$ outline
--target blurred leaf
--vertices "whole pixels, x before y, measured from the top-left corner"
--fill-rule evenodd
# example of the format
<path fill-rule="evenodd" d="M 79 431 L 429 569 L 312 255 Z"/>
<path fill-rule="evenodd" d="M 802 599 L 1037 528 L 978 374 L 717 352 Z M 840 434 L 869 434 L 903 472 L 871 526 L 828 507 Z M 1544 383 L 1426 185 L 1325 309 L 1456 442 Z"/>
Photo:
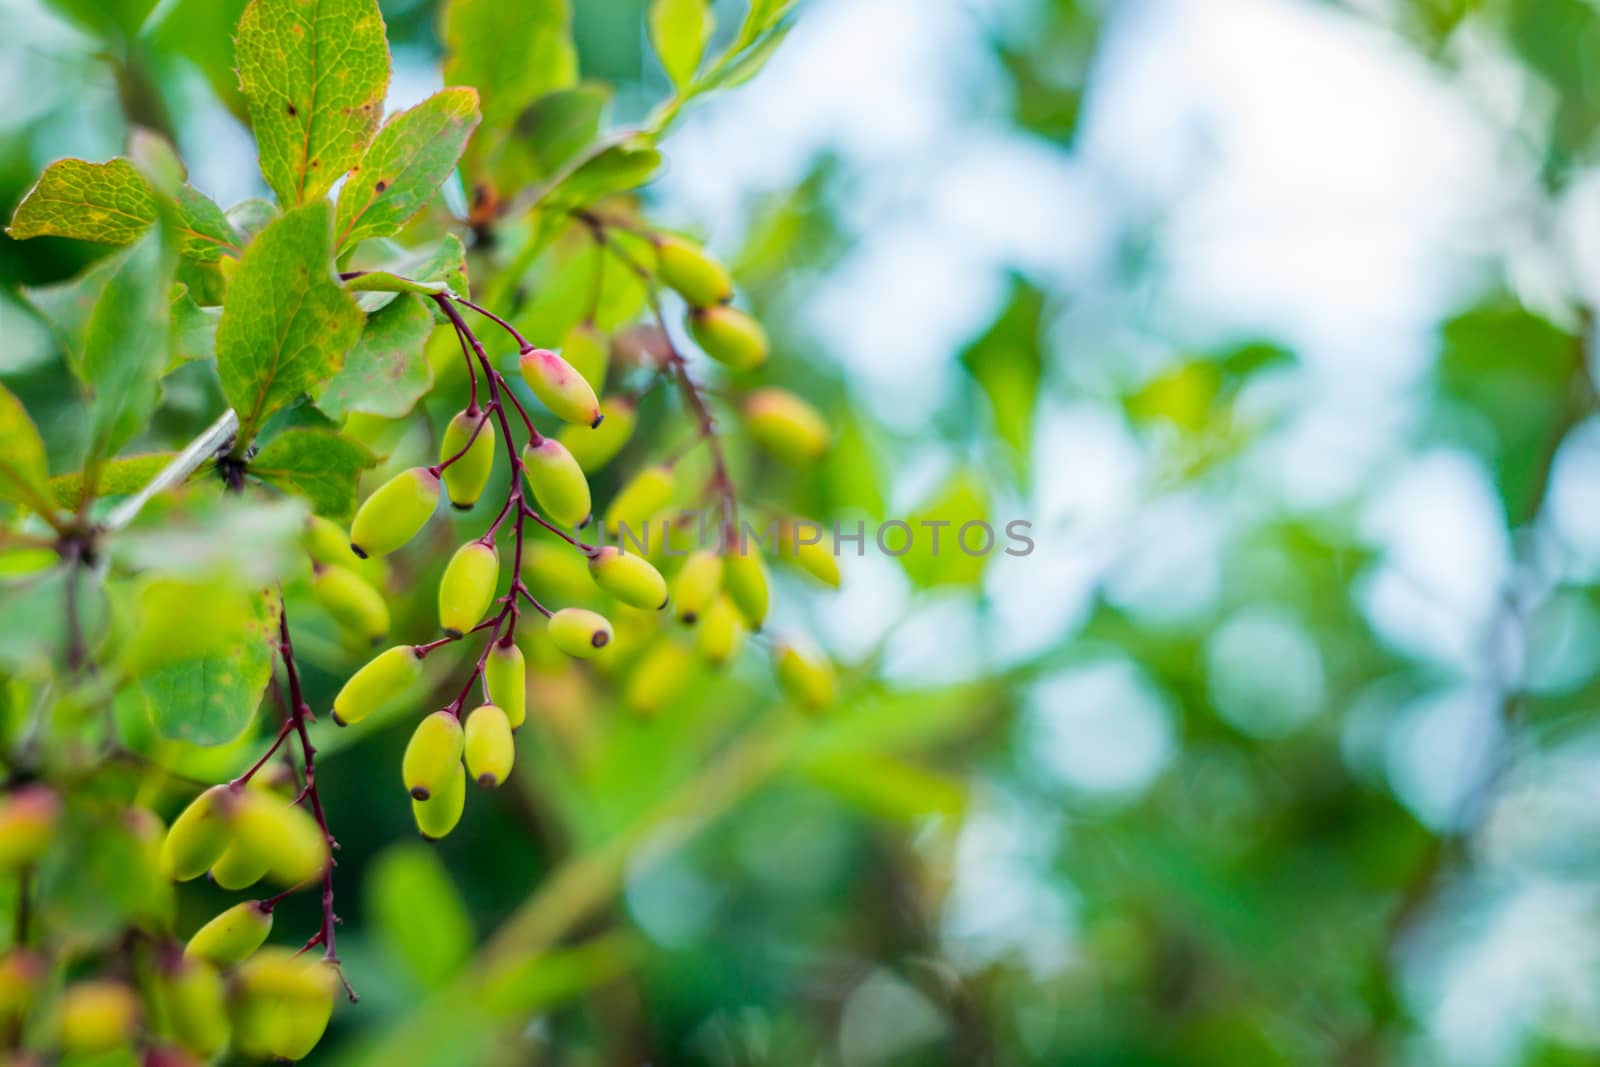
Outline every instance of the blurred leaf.
<path fill-rule="evenodd" d="M 300 497 L 263 500 L 260 495 L 223 494 L 221 481 L 212 473 L 195 479 L 178 491 L 159 494 L 147 503 L 137 519 L 109 544 L 114 563 L 131 571 L 157 570 L 181 574 L 216 572 L 235 574 L 262 588 L 299 573 L 305 558 L 300 542 L 309 508 Z"/>
<path fill-rule="evenodd" d="M 432 373 L 424 354 L 424 346 L 435 325 L 428 307 L 415 296 L 404 296 L 369 316 L 360 339 L 346 356 L 343 366 L 325 386 L 317 401 L 318 407 L 336 422 L 355 412 L 397 419 L 411 411 L 420 397 L 432 387 Z"/>
<path fill-rule="evenodd" d="M 961 363 L 985 391 L 996 431 L 1025 463 L 1030 456 L 1034 417 L 1043 365 L 1041 347 L 1044 329 L 1045 299 L 1043 292 L 1023 278 L 1013 277 L 1009 304 L 989 330 L 961 353 Z"/>
<path fill-rule="evenodd" d="M 226 217 L 230 225 L 243 236 L 246 243 L 255 239 L 279 214 L 278 207 L 268 200 L 253 198 L 239 202 L 227 210 Z"/>
<path fill-rule="evenodd" d="M 37 429 L 19 399 L 0 384 L 0 496 L 46 515 L 53 510 L 44 445 Z"/>
<path fill-rule="evenodd" d="M 1222 375 L 1217 365 L 1209 359 L 1193 359 L 1178 364 L 1165 370 L 1144 384 L 1125 400 L 1130 418 L 1139 423 L 1149 423 L 1162 420 L 1188 433 L 1200 433 L 1210 425 L 1215 404 L 1222 390 Z"/>
<path fill-rule="evenodd" d="M 237 257 L 242 250 L 243 240 L 217 204 L 185 183 L 177 188 L 176 201 L 178 210 L 177 231 L 179 253 L 198 262 L 217 262 L 225 253 Z"/>
<path fill-rule="evenodd" d="M 158 231 L 130 249 L 107 281 L 86 326 L 80 373 L 93 396 L 90 412 L 90 457 L 96 459 L 111 455 L 144 428 L 158 400 L 158 382 L 168 363 L 171 309 L 169 291 L 174 263 Z"/>
<path fill-rule="evenodd" d="M 127 629 L 131 633 L 121 653 L 122 667 L 129 677 L 140 678 L 162 668 L 190 660 L 219 655 L 240 644 L 254 620 L 254 605 L 260 594 L 240 586 L 226 575 L 180 576 L 157 574 L 143 577 L 131 591 L 129 609 L 132 617 Z"/>
<path fill-rule="evenodd" d="M 303 496 L 311 502 L 314 513 L 338 521 L 346 520 L 354 513 L 360 472 L 374 465 L 377 459 L 363 446 L 328 430 L 296 429 L 276 435 L 249 463 L 251 474 L 285 491 Z"/>
<path fill-rule="evenodd" d="M 547 92 L 572 86 L 577 78 L 577 56 L 571 40 L 567 0 L 531 0 L 513 5 L 500 0 L 451 0 L 443 7 L 441 37 L 445 44 L 444 84 L 474 87 L 479 93 L 484 129 L 468 148 L 463 167 L 474 178 L 488 149 L 498 145 L 522 111 Z"/>
<path fill-rule="evenodd" d="M 750 0 L 749 7 L 735 42 L 735 47 L 744 48 L 774 26 L 793 8 L 796 0 Z"/>
<path fill-rule="evenodd" d="M 416 842 L 388 847 L 375 862 L 366 882 L 368 907 L 379 936 L 396 959 L 401 962 L 417 987 L 426 990 L 441 988 L 458 973 L 469 958 L 476 937 L 466 907 L 434 849 Z"/>
<path fill-rule="evenodd" d="M 321 0 L 309 7 L 298 0 L 252 0 L 238 25 L 236 47 L 239 84 L 247 100 L 263 175 L 284 207 L 318 202 L 359 159 L 376 130 L 390 75 L 389 49 L 377 0 Z"/>
<path fill-rule="evenodd" d="M 561 184 L 558 195 L 565 202 L 588 203 L 606 196 L 636 188 L 649 180 L 661 166 L 661 154 L 653 148 L 636 144 L 632 146 L 612 146 L 584 163 Z"/>
<path fill-rule="evenodd" d="M 125 496 L 138 492 L 178 454 L 172 450 L 117 458 L 102 464 L 97 473 L 97 497 Z M 83 474 L 74 472 L 50 479 L 49 488 L 58 506 L 65 510 L 76 510 L 83 499 Z"/>
<path fill-rule="evenodd" d="M 161 874 L 157 861 L 160 827 L 146 812 L 108 810 L 83 802 L 70 803 L 54 847 L 47 854 L 37 875 L 40 918 L 52 943 L 80 952 L 105 946 L 126 935 L 125 927 L 132 925 L 151 933 L 168 934 L 174 915 L 173 884 Z"/>
<path fill-rule="evenodd" d="M 240 593 L 240 610 L 248 614 L 240 635 L 224 652 L 185 659 L 162 666 L 138 678 L 137 684 L 155 728 L 165 737 L 200 745 L 218 745 L 236 738 L 251 722 L 271 675 L 277 636 L 279 603 L 275 592 Z"/>
<path fill-rule="evenodd" d="M 486 1010 L 501 1018 L 537 1016 L 614 981 L 626 973 L 636 961 L 637 953 L 633 937 L 617 933 L 593 939 L 579 946 L 557 949 L 505 963 L 485 978 L 482 1002 Z"/>
<path fill-rule="evenodd" d="M 99 624 L 104 615 L 103 598 L 98 584 L 85 578 L 81 570 L 64 565 L 42 572 L 31 573 L 21 577 L 0 579 L 0 666 L 20 671 L 59 661 L 67 645 L 66 615 L 67 583 L 74 573 L 80 582 L 80 609 L 86 633 L 92 635 L 100 628 Z"/>
<path fill-rule="evenodd" d="M 785 40 L 790 30 L 790 26 L 784 26 L 769 34 L 725 65 L 719 67 L 714 74 L 706 78 L 698 87 L 702 91 L 733 89 L 746 83 L 758 74 Z"/>
<path fill-rule="evenodd" d="M 216 336 L 221 314 L 221 308 L 199 306 L 186 286 L 178 291 L 172 302 L 171 350 L 167 370 L 171 370 L 187 361 L 216 359 Z"/>
<path fill-rule="evenodd" d="M 516 121 L 517 142 L 531 153 L 541 174 L 553 174 L 596 138 L 609 94 L 601 88 L 584 86 L 545 94 L 521 114 Z"/>
<path fill-rule="evenodd" d="M 345 353 L 360 336 L 364 316 L 331 275 L 332 204 L 321 201 L 283 214 L 249 246 L 229 289 L 217 336 L 218 367 L 222 390 L 240 417 L 239 441 L 250 442 L 265 419 L 304 393 L 311 392 L 339 370 Z"/>
<path fill-rule="evenodd" d="M 138 239 L 154 221 L 157 214 L 154 199 L 146 181 L 130 163 L 120 158 L 97 164 L 78 159 L 62 159 L 51 164 L 17 207 L 7 231 L 14 239 L 21 240 L 48 235 L 114 245 L 127 245 Z"/>
<path fill-rule="evenodd" d="M 964 472 L 953 477 L 937 494 L 907 517 L 911 530 L 909 550 L 898 558 L 914 583 L 925 588 L 952 585 L 972 585 L 979 582 L 994 546 L 987 538 L 999 536 L 991 527 L 985 532 L 988 515 L 987 495 L 976 475 Z M 891 547 L 900 547 L 903 531 L 889 534 Z"/>
<path fill-rule="evenodd" d="M 137 36 L 140 28 L 159 0 L 46 0 L 47 5 L 92 33 L 112 41 L 131 40 Z"/>
<path fill-rule="evenodd" d="M 100 165 L 73 158 L 53 162 L 18 206 L 7 232 L 17 240 L 49 235 L 119 246 L 130 245 L 146 232 L 158 217 L 157 202 L 146 179 L 126 159 L 116 158 Z M 201 262 L 214 262 L 226 251 L 237 253 L 240 240 L 217 205 L 187 184 L 176 187 L 177 215 L 175 225 L 179 253 Z"/>
<path fill-rule="evenodd" d="M 1544 487 L 1541 475 L 1570 412 L 1573 371 L 1584 355 L 1581 343 L 1544 318 L 1523 309 L 1502 304 L 1489 304 L 1465 313 L 1444 325 L 1438 370 L 1439 392 L 1461 414 L 1487 420 L 1495 439 L 1469 435 L 1466 443 L 1477 451 L 1491 469 L 1509 522 L 1517 525 L 1531 518 L 1542 502 Z"/>
<path fill-rule="evenodd" d="M 933 815 L 958 815 L 966 807 L 967 787 L 961 780 L 884 754 L 871 752 L 845 752 L 829 754 L 804 764 L 804 771 L 812 781 L 875 816 L 911 821 Z"/>
<path fill-rule="evenodd" d="M 862 694 L 842 713 L 821 723 L 807 744 L 804 758 L 809 762 L 831 754 L 875 752 L 879 753 L 928 751 L 974 734 L 1000 710 L 1003 691 L 997 683 L 986 682 L 940 688 L 911 688 L 893 691 L 879 690 Z"/>
<path fill-rule="evenodd" d="M 649 9 L 648 22 L 652 44 L 672 84 L 681 92 L 692 80 L 699 66 L 715 24 L 714 17 L 707 0 L 653 0 Z"/>
<path fill-rule="evenodd" d="M 479 123 L 476 92 L 468 87 L 442 90 L 413 108 L 389 118 L 341 188 L 338 199 L 336 247 L 341 250 L 363 239 L 392 235 L 428 203 L 455 168 L 470 135 Z"/>

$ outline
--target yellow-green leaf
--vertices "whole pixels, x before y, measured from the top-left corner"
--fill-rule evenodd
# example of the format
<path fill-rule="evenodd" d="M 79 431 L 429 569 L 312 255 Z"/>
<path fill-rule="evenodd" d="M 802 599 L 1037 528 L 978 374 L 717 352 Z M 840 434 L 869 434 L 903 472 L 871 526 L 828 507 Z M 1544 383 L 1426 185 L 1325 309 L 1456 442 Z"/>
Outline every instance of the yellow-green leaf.
<path fill-rule="evenodd" d="M 46 456 L 42 440 L 33 422 L 19 399 L 0 384 L 0 496 L 42 513 L 52 512 Z"/>
<path fill-rule="evenodd" d="M 239 23 L 236 53 L 241 88 L 247 100 L 263 174 L 281 204 L 291 206 L 319 200 L 357 161 L 376 130 L 391 71 L 384 24 L 376 0 L 252 0 Z"/>
<path fill-rule="evenodd" d="M 51 164 L 17 207 L 7 233 L 19 240 L 48 235 L 113 245 L 129 245 L 146 231 L 156 218 L 156 204 L 147 182 L 128 161 L 116 158 L 104 163 L 92 163 L 79 159 L 63 159 Z"/>
<path fill-rule="evenodd" d="M 337 246 L 342 249 L 364 238 L 393 235 L 430 200 L 455 167 L 479 119 L 477 91 L 469 88 L 443 89 L 415 107 L 392 117 L 383 127 L 343 186 L 338 197 Z"/>
<path fill-rule="evenodd" d="M 306 497 L 317 514 L 339 521 L 349 518 L 354 513 L 359 473 L 374 464 L 376 458 L 362 445 L 327 430 L 297 429 L 285 432 L 272 439 L 250 463 L 249 472 L 285 491 Z"/>
<path fill-rule="evenodd" d="M 714 17 L 707 0 L 654 0 L 649 11 L 649 26 L 652 43 L 669 78 L 677 89 L 682 90 L 693 80 L 714 27 Z"/>
<path fill-rule="evenodd" d="M 248 249 L 229 287 L 217 335 L 218 369 L 223 392 L 240 417 L 240 441 L 250 441 L 264 420 L 303 394 L 314 390 L 339 370 L 345 353 L 359 336 L 365 319 L 352 297 L 339 286 L 331 273 L 333 205 L 323 200 L 285 213 L 268 226 Z"/>
<path fill-rule="evenodd" d="M 407 414 L 432 384 L 432 373 L 423 349 L 435 323 L 424 301 L 405 294 L 371 315 L 358 343 L 347 354 L 342 368 L 326 385 L 318 400 L 318 407 L 331 418 L 338 420 L 351 413 L 357 412 L 395 419 Z"/>
<path fill-rule="evenodd" d="M 97 473 L 97 497 L 130 495 L 139 491 L 176 456 L 176 452 L 168 451 L 121 457 L 102 464 Z M 51 478 L 49 487 L 57 505 L 66 510 L 74 510 L 80 505 L 83 495 L 83 474 L 74 472 Z"/>

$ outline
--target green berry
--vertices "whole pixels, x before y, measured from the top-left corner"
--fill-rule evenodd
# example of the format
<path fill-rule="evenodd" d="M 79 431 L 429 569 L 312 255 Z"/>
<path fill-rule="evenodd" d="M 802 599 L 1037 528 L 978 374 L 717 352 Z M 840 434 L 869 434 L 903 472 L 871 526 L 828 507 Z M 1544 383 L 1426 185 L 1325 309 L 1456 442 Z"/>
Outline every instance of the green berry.
<path fill-rule="evenodd" d="M 705 308 L 727 303 L 733 297 L 732 282 L 726 269 L 695 243 L 673 235 L 660 235 L 655 241 L 658 257 L 658 274 L 661 281 L 676 292 L 690 305 L 697 308 Z"/>
<path fill-rule="evenodd" d="M 258 790 L 247 790 L 240 799 L 233 819 L 234 843 L 248 854 L 265 861 L 268 875 L 284 886 L 295 886 L 311 881 L 325 871 L 330 860 L 329 845 L 325 835 L 314 819 L 305 809 L 274 793 Z"/>
<path fill-rule="evenodd" d="M 599 425 L 602 416 L 595 391 L 583 375 L 559 355 L 547 349 L 528 347 L 521 351 L 520 368 L 523 376 L 532 391 L 556 417 L 573 424 L 593 427 Z"/>
<path fill-rule="evenodd" d="M 514 760 L 514 744 L 511 725 L 505 711 L 492 704 L 485 704 L 472 711 L 466 720 L 463 752 L 467 773 L 483 788 L 493 788 L 504 782 L 511 770 Z"/>
<path fill-rule="evenodd" d="M 820 711 L 833 703 L 836 695 L 836 685 L 832 666 L 818 651 L 794 640 L 776 642 L 773 652 L 777 676 L 781 686 L 791 699 L 807 710 Z"/>
<path fill-rule="evenodd" d="M 730 547 L 724 558 L 723 584 L 725 589 L 742 616 L 747 626 L 754 630 L 760 630 L 768 613 L 770 596 L 767 574 L 758 548 L 754 542 L 747 540 L 741 545 Z"/>
<path fill-rule="evenodd" d="M 422 836 L 429 840 L 439 840 L 448 835 L 458 823 L 464 810 L 466 772 L 459 759 L 452 766 L 447 778 L 436 792 L 425 800 L 412 799 L 413 816 Z"/>
<path fill-rule="evenodd" d="M 206 961 L 186 956 L 166 963 L 157 970 L 152 986 L 152 1000 L 161 1021 L 161 1029 L 183 1048 L 208 1059 L 216 1054 L 229 1039 L 229 1027 L 227 1019 L 225 985 L 216 968 Z"/>
<path fill-rule="evenodd" d="M 745 400 L 743 410 L 747 428 L 757 442 L 790 465 L 802 468 L 814 462 L 826 452 L 831 440 L 831 433 L 826 421 L 818 410 L 791 392 L 776 388 L 763 388 L 752 392 Z"/>
<path fill-rule="evenodd" d="M 698 627 L 697 642 L 698 651 L 712 666 L 722 666 L 731 660 L 742 647 L 747 631 L 739 611 L 728 596 L 722 595 L 717 597 L 706 611 Z"/>
<path fill-rule="evenodd" d="M 236 1046 L 248 1055 L 293 1060 L 303 1059 L 319 1043 L 330 1018 L 339 981 L 333 965 L 312 954 L 298 955 L 286 948 L 270 948 L 242 963 L 235 977 L 232 1010 Z"/>
<path fill-rule="evenodd" d="M 443 465 L 455 457 L 443 470 L 441 476 L 444 488 L 453 508 L 468 511 L 481 496 L 492 473 L 496 440 L 495 428 L 487 412 L 468 409 L 456 414 L 447 426 L 441 440 L 439 464 Z"/>
<path fill-rule="evenodd" d="M 452 711 L 442 710 L 426 716 L 413 733 L 403 756 L 402 773 L 405 787 L 414 800 L 425 801 L 445 790 L 452 776 L 459 768 L 463 752 L 463 731 L 460 721 Z"/>
<path fill-rule="evenodd" d="M 544 438 L 539 443 L 526 445 L 521 455 L 528 483 L 544 515 L 555 523 L 573 528 L 580 526 L 588 519 L 591 509 L 590 488 L 581 468 L 568 450 L 554 438 Z"/>
<path fill-rule="evenodd" d="M 688 318 L 688 328 L 697 343 L 707 356 L 736 370 L 754 369 L 766 361 L 769 346 L 765 331 L 753 317 L 731 306 L 692 309 Z"/>
<path fill-rule="evenodd" d="M 334 699 L 332 713 L 335 722 L 340 725 L 350 725 L 359 722 L 374 711 L 394 700 L 421 680 L 422 664 L 413 645 L 398 645 L 385 650 L 362 667 L 348 680 Z"/>
<path fill-rule="evenodd" d="M 436 510 L 441 490 L 440 479 L 425 467 L 415 467 L 402 472 L 378 488 L 358 509 L 350 533 L 350 548 L 361 558 L 386 556 L 412 539 L 432 517 Z"/>
<path fill-rule="evenodd" d="M 131 987 L 119 981 L 103 980 L 86 980 L 68 986 L 61 994 L 57 1023 L 57 1039 L 61 1050 L 69 1056 L 89 1056 L 127 1047 L 132 1043 L 142 1012 L 141 1000 Z"/>
<path fill-rule="evenodd" d="M 565 608 L 555 613 L 548 621 L 548 632 L 554 645 L 569 656 L 586 659 L 594 658 L 611 642 L 613 635 L 611 624 L 602 616 L 595 612 L 580 608 Z"/>
<path fill-rule="evenodd" d="M 253 954 L 264 943 L 272 928 L 273 916 L 271 911 L 264 910 L 260 901 L 245 901 L 224 911 L 205 924 L 190 939 L 185 949 L 185 956 L 206 961 L 220 968 L 231 967 Z"/>
<path fill-rule="evenodd" d="M 266 876 L 269 864 L 266 857 L 253 850 L 243 846 L 236 840 L 231 843 L 210 869 L 211 880 L 220 888 L 231 891 L 247 888 Z"/>
<path fill-rule="evenodd" d="M 451 558 L 441 579 L 438 594 L 440 624 L 444 632 L 452 636 L 460 636 L 475 627 L 485 616 L 494 598 L 499 576 L 499 558 L 494 546 L 478 541 L 474 541 L 461 546 Z"/>
<path fill-rule="evenodd" d="M 382 595 L 354 571 L 342 566 L 317 564 L 314 569 L 311 585 L 313 596 L 321 607 L 345 630 L 363 641 L 375 644 L 387 634 L 390 624 L 390 612 Z"/>
<path fill-rule="evenodd" d="M 490 700 L 505 712 L 510 729 L 515 730 L 521 727 L 526 717 L 526 670 L 524 654 L 515 643 L 503 645 L 497 642 L 490 650 L 485 660 L 484 679 Z"/>
<path fill-rule="evenodd" d="M 178 881 L 187 881 L 204 873 L 220 858 L 231 842 L 231 816 L 237 798 L 228 785 L 218 785 L 205 790 L 189 804 L 172 823 L 161 846 L 160 863 L 165 876 Z"/>
<path fill-rule="evenodd" d="M 686 558 L 674 580 L 672 591 L 678 617 L 683 623 L 691 625 L 712 606 L 722 588 L 724 561 L 718 553 L 709 549 L 699 549 Z"/>
<path fill-rule="evenodd" d="M 644 610 L 656 610 L 666 607 L 669 598 L 666 581 L 652 564 L 641 556 L 627 553 L 614 546 L 603 546 L 590 560 L 588 565 L 595 582 L 605 591 L 627 605 Z"/>

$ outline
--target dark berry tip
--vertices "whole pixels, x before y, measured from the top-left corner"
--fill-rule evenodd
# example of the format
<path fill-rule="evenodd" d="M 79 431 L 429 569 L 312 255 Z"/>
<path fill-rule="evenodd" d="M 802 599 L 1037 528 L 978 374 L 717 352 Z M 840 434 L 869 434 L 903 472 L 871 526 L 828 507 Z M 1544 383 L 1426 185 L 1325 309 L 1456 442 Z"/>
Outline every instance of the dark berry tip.
<path fill-rule="evenodd" d="M 413 799 L 419 801 L 427 801 L 431 795 L 430 791 L 426 787 L 418 786 L 413 788 L 408 792 Z"/>
<path fill-rule="evenodd" d="M 364 560 L 368 558 L 368 553 L 359 546 L 353 542 L 350 545 L 352 552 L 359 558 Z"/>

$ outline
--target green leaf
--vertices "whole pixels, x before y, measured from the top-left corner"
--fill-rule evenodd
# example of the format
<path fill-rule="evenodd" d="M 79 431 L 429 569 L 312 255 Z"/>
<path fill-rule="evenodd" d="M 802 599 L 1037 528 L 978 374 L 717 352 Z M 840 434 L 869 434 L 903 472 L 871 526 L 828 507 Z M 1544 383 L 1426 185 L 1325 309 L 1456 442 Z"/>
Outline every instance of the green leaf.
<path fill-rule="evenodd" d="M 786 13 L 794 6 L 795 0 L 751 0 L 749 8 L 734 45 L 735 49 L 746 47 L 779 22 Z"/>
<path fill-rule="evenodd" d="M 306 429 L 285 431 L 268 443 L 249 464 L 250 473 L 285 491 L 303 496 L 309 500 L 316 514 L 342 521 L 354 513 L 359 473 L 375 464 L 375 458 L 364 446 L 330 431 Z"/>
<path fill-rule="evenodd" d="M 184 661 L 223 655 L 243 641 L 255 622 L 253 611 L 257 595 L 229 575 L 198 577 L 156 573 L 143 577 L 128 598 L 129 637 L 121 652 L 121 666 L 129 678 L 139 678 Z"/>
<path fill-rule="evenodd" d="M 46 0 L 49 7 L 98 36 L 112 41 L 133 39 L 158 0 Z"/>
<path fill-rule="evenodd" d="M 280 606 L 275 592 L 253 592 L 242 606 L 248 617 L 242 633 L 223 653 L 197 657 L 162 666 L 139 679 L 137 683 L 154 726 L 165 737 L 201 745 L 218 745 L 237 737 L 252 719 L 271 674 Z"/>
<path fill-rule="evenodd" d="M 244 244 L 248 244 L 280 215 L 276 205 L 265 199 L 253 198 L 236 203 L 225 212 L 229 225 L 242 236 Z"/>
<path fill-rule="evenodd" d="M 74 946 L 79 951 L 127 937 L 130 924 L 152 933 L 167 933 L 175 914 L 174 884 L 161 874 L 157 859 L 160 837 L 159 823 L 132 818 L 134 811 L 97 806 L 74 798 L 37 873 L 41 925 L 50 943 Z"/>
<path fill-rule="evenodd" d="M 119 246 L 131 244 L 147 231 L 158 216 L 157 202 L 145 177 L 128 161 L 118 157 L 100 165 L 70 158 L 52 163 L 15 211 L 8 233 L 19 240 L 48 235 Z M 225 254 L 237 255 L 243 243 L 217 204 L 185 183 L 175 188 L 176 212 L 174 223 L 179 253 L 198 262 L 215 262 Z"/>
<path fill-rule="evenodd" d="M 63 159 L 51 164 L 17 207 L 7 231 L 14 239 L 22 240 L 40 236 L 57 236 L 110 245 L 127 245 L 138 239 L 157 218 L 156 204 L 147 182 L 131 164 L 121 158 L 98 164 L 78 159 Z"/>
<path fill-rule="evenodd" d="M 88 321 L 82 353 L 82 376 L 92 393 L 89 456 L 96 458 L 111 456 L 144 427 L 159 398 L 159 380 L 168 363 L 171 308 L 169 293 L 174 261 L 157 231 L 129 251 L 108 279 Z"/>
<path fill-rule="evenodd" d="M 1534 517 L 1546 490 L 1542 473 L 1561 428 L 1576 415 L 1570 382 L 1585 356 L 1584 344 L 1545 318 L 1502 300 L 1471 309 L 1444 325 L 1437 371 L 1442 407 L 1443 436 L 1458 440 L 1478 453 L 1491 470 L 1509 523 L 1516 526 Z M 1491 434 L 1480 432 L 1486 422 Z"/>
<path fill-rule="evenodd" d="M 172 341 L 168 366 L 169 371 L 186 362 L 203 359 L 214 359 L 216 355 L 216 336 L 221 314 L 221 308 L 200 306 L 185 286 L 172 300 Z"/>
<path fill-rule="evenodd" d="M 45 449 L 38 431 L 21 402 L 12 392 L 0 384 L 0 497 L 19 503 L 37 512 L 48 514 L 53 511 Z"/>
<path fill-rule="evenodd" d="M 961 354 L 962 365 L 981 386 L 986 396 L 995 430 L 1013 449 L 1023 465 L 1030 452 L 1035 409 L 1043 367 L 1041 344 L 1045 310 L 1044 293 L 1018 276 L 1012 280 L 1010 301 L 996 322 Z"/>
<path fill-rule="evenodd" d="M 100 466 L 97 472 L 97 497 L 123 496 L 137 493 L 178 454 L 170 451 L 149 453 L 113 459 Z M 64 510 L 75 510 L 81 505 L 83 494 L 83 474 L 75 472 L 58 476 L 50 480 L 49 487 L 57 505 Z"/>
<path fill-rule="evenodd" d="M 336 246 L 341 250 L 362 239 L 392 235 L 427 204 L 455 168 L 469 137 L 480 121 L 476 92 L 469 88 L 443 89 L 415 107 L 392 117 L 383 127 L 342 187 L 338 199 Z"/>
<path fill-rule="evenodd" d="M 652 0 L 648 18 L 651 40 L 664 69 L 675 88 L 681 91 L 693 80 L 714 27 L 714 17 L 707 0 Z"/>
<path fill-rule="evenodd" d="M 184 257 L 200 262 L 216 262 L 226 254 L 237 258 L 242 252 L 243 240 L 217 204 L 187 184 L 177 187 L 176 198 L 178 213 L 176 225 L 179 241 L 178 250 Z"/>
<path fill-rule="evenodd" d="M 419 989 L 431 990 L 443 986 L 461 969 L 471 954 L 475 936 L 467 909 L 436 851 L 422 844 L 410 843 L 390 847 L 378 857 L 366 881 L 368 908 L 382 943 L 401 964 Z M 426 922 L 418 922 L 419 914 L 428 917 Z"/>
<path fill-rule="evenodd" d="M 516 125 L 516 143 L 528 151 L 541 174 L 552 175 L 596 138 L 609 94 L 600 88 L 581 87 L 545 94 L 519 116 Z"/>
<path fill-rule="evenodd" d="M 647 182 L 660 167 L 661 153 L 640 143 L 635 145 L 619 145 L 608 148 L 582 165 L 561 184 L 559 198 L 565 202 L 588 203 L 605 196 L 633 189 Z"/>
<path fill-rule="evenodd" d="M 396 419 L 408 413 L 432 384 L 432 371 L 424 355 L 424 346 L 435 324 L 429 309 L 418 297 L 404 296 L 370 316 L 361 338 L 346 356 L 343 367 L 325 386 L 317 402 L 322 411 L 337 421 L 354 412 Z"/>
<path fill-rule="evenodd" d="M 714 89 L 732 89 L 744 84 L 761 71 L 786 38 L 791 28 L 786 25 L 770 33 L 735 58 L 717 68 L 715 74 L 705 79 L 697 88 L 702 92 Z"/>
<path fill-rule="evenodd" d="M 865 752 L 838 752 L 819 757 L 804 766 L 805 773 L 817 784 L 874 815 L 911 821 L 931 815 L 959 815 L 967 803 L 967 784 L 956 778 L 883 753 Z"/>
<path fill-rule="evenodd" d="M 345 352 L 359 337 L 364 319 L 357 305 L 332 277 L 332 204 L 322 201 L 289 211 L 271 224 L 249 247 L 231 283 L 217 334 L 218 369 L 223 392 L 240 417 L 239 441 L 248 443 L 266 418 L 304 393 L 313 392 L 339 369 Z"/>
<path fill-rule="evenodd" d="M 247 100 L 263 175 L 282 205 L 291 206 L 318 201 L 358 160 L 377 128 L 391 69 L 384 25 L 376 0 L 252 0 L 238 25 L 236 56 L 241 87 Z"/>
<path fill-rule="evenodd" d="M 484 129 L 467 150 L 463 168 L 471 175 L 479 170 L 485 151 L 509 132 L 518 115 L 544 94 L 574 85 L 577 77 L 577 55 L 570 36 L 568 0 L 526 0 L 514 4 L 499 0 L 450 0 L 443 10 L 441 36 L 445 44 L 444 84 L 475 87 L 479 93 Z"/>
<path fill-rule="evenodd" d="M 960 472 L 934 496 L 904 520 L 911 526 L 911 548 L 900 556 L 900 562 L 914 583 L 922 587 L 977 585 L 980 579 L 994 548 L 993 542 L 985 545 L 983 529 L 975 525 L 962 537 L 962 529 L 970 523 L 981 524 L 987 520 L 987 497 L 981 479 L 972 472 Z M 890 545 L 897 549 L 902 543 L 900 533 L 890 533 Z M 990 525 L 992 537 L 1002 536 Z"/>

